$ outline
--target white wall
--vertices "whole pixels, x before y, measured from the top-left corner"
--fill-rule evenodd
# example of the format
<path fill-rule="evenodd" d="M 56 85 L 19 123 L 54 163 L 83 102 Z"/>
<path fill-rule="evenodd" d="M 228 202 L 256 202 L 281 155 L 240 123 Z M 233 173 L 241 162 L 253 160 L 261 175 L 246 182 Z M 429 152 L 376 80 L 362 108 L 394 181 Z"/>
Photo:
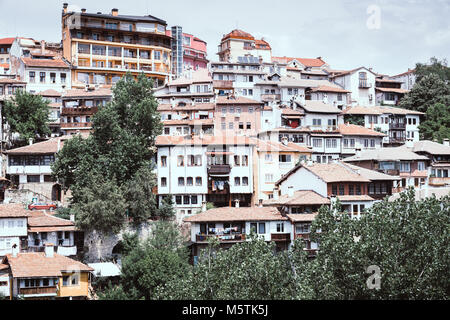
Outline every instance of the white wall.
<path fill-rule="evenodd" d="M 292 174 L 285 180 L 280 184 L 280 189 L 281 195 L 288 195 L 288 186 L 293 186 L 294 191 L 305 190 L 312 190 L 316 192 L 324 197 L 327 197 L 327 184 L 322 180 L 311 172 L 303 167 L 298 169 L 295 173 Z"/>

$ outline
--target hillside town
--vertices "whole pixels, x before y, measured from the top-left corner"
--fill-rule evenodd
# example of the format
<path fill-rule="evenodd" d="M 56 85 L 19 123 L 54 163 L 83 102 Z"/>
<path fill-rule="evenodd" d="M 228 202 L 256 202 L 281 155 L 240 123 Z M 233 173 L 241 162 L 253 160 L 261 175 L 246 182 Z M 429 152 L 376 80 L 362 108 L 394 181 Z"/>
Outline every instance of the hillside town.
<path fill-rule="evenodd" d="M 143 75 L 153 82 L 152 93 L 162 131 L 155 136 L 150 160 L 156 184 L 151 188 L 158 209 L 171 202 L 175 222 L 188 245 L 190 263 L 195 266 L 213 239 L 222 250 L 250 241 L 255 234 L 266 242 L 273 242 L 276 253 L 289 250 L 300 238 L 308 259 L 315 259 L 322 245 L 311 237 L 311 226 L 322 208 L 331 208 L 338 204 L 351 219 L 359 219 L 375 204 L 385 201 L 393 201 L 412 188 L 417 200 L 433 197 L 441 198 L 450 194 L 450 140 L 422 139 L 421 125 L 427 113 L 400 106 L 400 102 L 417 83 L 414 66 L 400 74 L 390 75 L 377 73 L 375 66 L 355 66 L 349 71 L 327 63 L 327 57 L 274 56 L 269 41 L 252 36 L 253 30 L 225 30 L 218 37 L 217 57 L 208 57 L 206 41 L 179 25 L 169 26 L 165 19 L 149 15 L 131 15 L 116 8 L 104 12 L 72 11 L 66 2 L 61 9 L 61 42 L 56 43 L 19 36 L 0 39 L 1 176 L 0 181 L 0 294 L 7 299 L 97 299 L 92 284 L 100 278 L 116 281 L 120 276 L 125 230 L 106 235 L 83 227 L 73 212 L 64 217 L 58 213 L 72 207 L 73 183 L 66 179 L 58 179 L 54 166 L 65 146 L 75 139 L 87 139 L 96 128 L 95 116 L 117 98 L 115 86 L 124 77 L 138 78 Z M 5 108 L 21 92 L 40 97 L 50 106 L 47 121 L 49 131 L 18 145 L 19 134 L 5 116 Z M 156 219 L 147 220 L 137 229 L 140 238 L 147 238 Z M 130 223 L 125 229 L 134 230 Z"/>

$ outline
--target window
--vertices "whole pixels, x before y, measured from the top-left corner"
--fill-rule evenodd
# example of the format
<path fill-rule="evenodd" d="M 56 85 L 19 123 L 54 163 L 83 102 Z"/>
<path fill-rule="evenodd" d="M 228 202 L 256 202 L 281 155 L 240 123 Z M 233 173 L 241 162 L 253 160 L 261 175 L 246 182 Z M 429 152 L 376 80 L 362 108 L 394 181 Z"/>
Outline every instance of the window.
<path fill-rule="evenodd" d="M 178 196 L 178 195 L 174 198 L 176 198 L 176 203 L 177 205 L 181 205 L 182 203 L 182 196 Z"/>
<path fill-rule="evenodd" d="M 342 93 L 338 93 L 337 96 L 337 101 L 342 101 Z"/>
<path fill-rule="evenodd" d="M 242 157 L 242 161 L 241 165 L 245 167 L 248 166 L 248 157 L 247 155 L 243 155 Z"/>
<path fill-rule="evenodd" d="M 229 129 L 234 129 L 234 123 L 233 122 L 229 122 Z"/>
<path fill-rule="evenodd" d="M 167 156 L 161 156 L 161 167 L 167 167 Z"/>
<path fill-rule="evenodd" d="M 349 195 L 354 195 L 354 185 L 349 185 Z"/>
<path fill-rule="evenodd" d="M 40 175 L 27 175 L 27 182 L 30 183 L 39 183 L 40 181 Z"/>
<path fill-rule="evenodd" d="M 345 191 L 344 185 L 339 185 L 339 195 L 344 195 L 345 194 L 344 189 Z"/>
<path fill-rule="evenodd" d="M 265 182 L 268 183 L 273 183 L 274 181 L 274 175 L 272 174 L 265 174 Z"/>
<path fill-rule="evenodd" d="M 322 147 L 322 139 L 313 139 L 313 147 Z"/>
<path fill-rule="evenodd" d="M 35 83 L 35 73 L 34 71 L 30 71 L 29 74 L 29 79 L 30 83 Z"/>
<path fill-rule="evenodd" d="M 337 186 L 338 185 L 334 184 L 332 186 L 332 192 L 331 190 L 332 195 L 337 195 Z"/>
<path fill-rule="evenodd" d="M 375 148 L 375 139 L 371 139 L 370 142 L 370 146 L 371 148 Z"/>
<path fill-rule="evenodd" d="M 161 58 L 161 52 L 159 51 L 154 51 L 154 59 L 156 60 L 160 60 Z"/>
<path fill-rule="evenodd" d="M 244 129 L 244 125 L 243 122 L 239 122 L 239 129 Z"/>
<path fill-rule="evenodd" d="M 161 187 L 166 187 L 167 185 L 167 178 L 166 177 L 162 177 L 161 180 Z"/>
<path fill-rule="evenodd" d="M 248 177 L 243 177 L 242 180 L 242 185 L 244 186 L 248 186 Z"/>
<path fill-rule="evenodd" d="M 45 81 L 46 73 L 44 72 L 40 72 L 40 83 L 45 83 Z"/>
<path fill-rule="evenodd" d="M 276 227 L 277 232 L 282 232 L 280 233 L 284 232 L 284 223 L 278 223 L 277 222 Z"/>
<path fill-rule="evenodd" d="M 326 147 L 329 148 L 337 148 L 337 139 L 326 139 Z"/>
<path fill-rule="evenodd" d="M 369 140 L 368 139 L 364 139 L 364 147 L 367 148 L 368 148 L 369 144 Z"/>
<path fill-rule="evenodd" d="M 225 122 L 221 122 L 221 128 L 222 130 L 226 130 L 226 123 Z"/>
<path fill-rule="evenodd" d="M 361 195 L 361 185 L 356 185 L 356 195 Z"/>
<path fill-rule="evenodd" d="M 246 129 L 249 129 L 247 130 L 251 129 L 251 122 L 247 122 L 246 125 Z"/>
<path fill-rule="evenodd" d="M 234 182 L 235 186 L 240 186 L 240 177 L 235 177 Z"/>
<path fill-rule="evenodd" d="M 185 184 L 184 178 L 183 177 L 179 177 L 178 180 L 178 186 L 184 186 Z"/>
<path fill-rule="evenodd" d="M 178 156 L 177 159 L 177 163 L 179 167 L 185 166 L 184 165 L 184 156 L 180 155 L 182 156 Z"/>
<path fill-rule="evenodd" d="M 266 224 L 264 223 L 258 223 L 258 233 L 261 234 L 265 234 L 266 232 Z"/>
<path fill-rule="evenodd" d="M 400 162 L 400 172 L 410 172 L 410 163 L 408 162 Z"/>
<path fill-rule="evenodd" d="M 189 205 L 190 203 L 190 196 L 183 196 L 183 204 L 185 205 Z"/>
<path fill-rule="evenodd" d="M 257 233 L 257 223 L 250 223 L 250 231 L 254 233 Z"/>
<path fill-rule="evenodd" d="M 191 196 L 191 204 L 197 204 L 198 202 L 198 198 L 195 194 L 194 196 Z"/>
<path fill-rule="evenodd" d="M 187 177 L 186 181 L 186 185 L 189 186 L 193 186 L 193 178 L 191 177 Z"/>
<path fill-rule="evenodd" d="M 290 163 L 291 161 L 291 155 L 279 155 L 279 162 L 284 163 Z"/>
<path fill-rule="evenodd" d="M 248 110 L 249 113 L 253 113 L 253 107 L 249 107 Z"/>
<path fill-rule="evenodd" d="M 312 226 L 308 223 L 301 223 L 296 225 L 296 229 L 295 230 L 296 234 L 305 234 L 310 233 L 310 228 Z"/>
<path fill-rule="evenodd" d="M 265 154 L 265 161 L 268 162 L 272 162 L 273 161 L 272 154 Z"/>
<path fill-rule="evenodd" d="M 316 126 L 321 126 L 321 119 L 313 119 L 313 125 Z"/>
<path fill-rule="evenodd" d="M 56 83 L 56 73 L 50 73 L 50 83 Z"/>
<path fill-rule="evenodd" d="M 202 186 L 202 177 L 196 177 L 196 183 L 195 181 L 196 185 L 197 186 Z"/>
<path fill-rule="evenodd" d="M 419 162 L 418 163 L 418 170 L 421 171 L 425 170 L 425 163 L 421 161 Z"/>

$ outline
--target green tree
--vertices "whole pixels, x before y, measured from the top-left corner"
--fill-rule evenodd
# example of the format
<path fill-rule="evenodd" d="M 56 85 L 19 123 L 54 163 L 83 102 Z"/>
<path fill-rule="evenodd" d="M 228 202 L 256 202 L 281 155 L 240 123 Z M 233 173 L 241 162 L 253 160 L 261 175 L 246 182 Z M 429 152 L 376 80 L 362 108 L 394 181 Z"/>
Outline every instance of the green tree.
<path fill-rule="evenodd" d="M 426 113 L 426 120 L 422 122 L 419 127 L 420 133 L 422 139 L 426 139 L 435 140 L 442 144 L 444 138 L 450 139 L 450 104 L 437 103 L 430 106 Z"/>
<path fill-rule="evenodd" d="M 364 116 L 362 115 L 345 115 L 344 117 L 344 121 L 349 123 L 352 124 L 357 125 L 364 126 L 365 122 L 364 120 Z"/>
<path fill-rule="evenodd" d="M 48 124 L 49 114 L 49 101 L 42 98 L 42 96 L 29 93 L 23 90 L 17 90 L 14 96 L 11 100 L 7 100 L 4 106 L 3 115 L 10 128 L 10 134 L 14 133 L 18 133 L 19 135 L 18 141 L 13 141 L 16 146 L 27 144 L 29 139 L 44 138 L 51 134 Z"/>
<path fill-rule="evenodd" d="M 174 205 L 172 195 L 169 194 L 162 197 L 161 205 L 160 206 L 158 210 L 158 216 L 163 218 L 165 219 L 172 218 L 175 214 Z"/>
<path fill-rule="evenodd" d="M 431 57 L 429 63 L 417 63 L 414 73 L 416 77 L 416 81 L 419 81 L 426 76 L 431 74 L 435 74 L 439 76 L 439 78 L 448 83 L 450 79 L 450 69 L 447 64 L 447 59 L 440 60 L 435 57 Z"/>

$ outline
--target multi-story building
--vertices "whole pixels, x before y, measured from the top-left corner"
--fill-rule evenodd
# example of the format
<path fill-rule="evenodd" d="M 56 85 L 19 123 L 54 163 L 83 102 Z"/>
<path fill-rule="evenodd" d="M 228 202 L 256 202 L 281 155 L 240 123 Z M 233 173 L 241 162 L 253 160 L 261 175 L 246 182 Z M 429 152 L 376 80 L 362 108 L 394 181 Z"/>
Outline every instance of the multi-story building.
<path fill-rule="evenodd" d="M 25 209 L 23 204 L 14 204 L 0 204 L 0 257 L 12 253 L 13 246 L 16 246 L 19 250 L 23 248 L 27 237 L 27 218 L 32 215 Z"/>
<path fill-rule="evenodd" d="M 429 161 L 428 157 L 421 155 L 415 153 L 402 146 L 403 147 L 395 147 L 381 148 L 373 150 L 369 150 L 358 152 L 354 156 L 346 158 L 342 161 L 367 169 L 382 172 L 382 173 L 401 177 L 399 183 L 394 184 L 394 191 L 397 192 L 403 191 L 406 187 L 411 186 L 418 188 L 421 188 L 428 185 L 427 176 L 428 178 L 428 171 L 427 169 Z"/>
<path fill-rule="evenodd" d="M 0 263 L 8 267 L 10 290 L 10 299 L 71 299 L 82 300 L 89 297 L 90 274 L 94 269 L 80 262 L 56 253 L 55 254 L 53 244 L 49 243 L 45 246 L 45 252 L 35 252 L 19 253 L 16 247 L 12 254 L 7 254 Z"/>
<path fill-rule="evenodd" d="M 57 183 L 53 180 L 51 166 L 55 159 L 55 155 L 63 146 L 65 140 L 69 138 L 69 136 L 55 138 L 25 146 L 5 151 L 6 157 L 6 173 L 12 183 L 16 188 L 20 189 L 25 198 L 24 201 L 30 201 L 34 198 L 37 198 L 39 202 L 64 201 L 61 185 Z M 12 197 L 15 189 L 8 189 L 5 193 L 5 199 Z"/>
<path fill-rule="evenodd" d="M 7 38 L 4 38 L 0 39 L 0 75 L 9 74 L 10 72 L 10 50 L 15 38 L 11 37 Z"/>
<path fill-rule="evenodd" d="M 391 76 L 390 78 L 401 82 L 401 89 L 407 90 L 411 90 L 416 82 L 415 69 L 409 69 L 408 67 L 408 71 L 405 72 L 397 75 Z"/>
<path fill-rule="evenodd" d="M 361 126 L 347 123 L 338 125 L 338 130 L 342 136 L 342 140 L 341 157 L 343 158 L 354 155 L 358 152 L 363 150 L 377 149 L 383 147 L 383 138 L 386 134 Z"/>
<path fill-rule="evenodd" d="M 208 239 L 213 238 L 219 239 L 220 248 L 228 248 L 237 243 L 248 241 L 251 232 L 266 241 L 274 241 L 278 250 L 287 249 L 291 243 L 292 235 L 292 227 L 290 222 L 286 216 L 281 215 L 276 208 L 266 207 L 254 207 L 250 208 L 236 207 L 231 208 L 216 208 L 185 218 L 184 221 L 191 223 L 191 240 L 193 244 L 191 254 L 194 264 L 195 264 L 203 249 L 208 246 Z"/>
<path fill-rule="evenodd" d="M 286 74 L 295 79 L 307 79 L 324 80 L 328 79 L 328 72 L 326 71 L 329 66 L 321 57 L 313 58 L 284 57 L 272 57 L 272 62 L 280 63 L 286 66 Z"/>
<path fill-rule="evenodd" d="M 387 134 L 383 139 L 383 146 L 396 146 L 404 144 L 407 141 L 419 141 L 419 134 L 420 116 L 425 114 L 417 111 L 387 106 L 377 106 L 369 107 L 355 106 L 343 110 L 344 120 L 348 117 L 359 118 L 361 122 L 363 122 L 365 127 Z"/>
<path fill-rule="evenodd" d="M 255 137 L 260 130 L 261 124 L 261 111 L 263 104 L 255 100 L 243 97 L 229 96 L 218 96 L 216 100 L 216 106 L 214 122 L 215 122 L 215 131 L 217 135 L 238 135 L 253 136 Z"/>
<path fill-rule="evenodd" d="M 83 89 L 73 89 L 65 91 L 62 95 L 62 104 L 60 116 L 60 125 L 62 134 L 69 135 L 79 133 L 89 133 L 92 127 L 91 121 L 93 116 L 98 110 L 98 108 L 106 105 L 112 98 L 112 92 L 110 87 L 91 87 Z"/>
<path fill-rule="evenodd" d="M 334 74 L 330 74 L 330 80 L 341 86 L 344 89 L 350 91 L 350 98 L 347 103 L 353 105 L 366 106 L 375 106 L 376 102 L 376 97 L 375 93 L 376 81 L 377 74 L 370 69 L 364 67 L 360 67 L 355 69 L 347 71 L 339 72 Z"/>
<path fill-rule="evenodd" d="M 83 87 L 87 84 L 111 84 L 117 82 L 128 70 L 135 76 L 142 72 L 155 81 L 155 86 L 159 86 L 169 79 L 171 72 L 171 37 L 166 35 L 166 21 L 150 15 L 144 16 L 118 15 L 118 9 L 112 9 L 111 14 L 93 13 L 87 13 L 85 8 L 79 12 L 68 12 L 68 5 L 64 3 L 62 14 L 62 31 L 63 57 L 72 64 L 72 86 L 77 87 Z"/>
<path fill-rule="evenodd" d="M 48 101 L 50 106 L 49 123 L 49 127 L 51 131 L 51 137 L 57 137 L 61 135 L 61 131 L 60 120 L 62 104 L 62 93 L 57 91 L 53 89 L 48 89 L 38 93 L 44 99 Z"/>
<path fill-rule="evenodd" d="M 245 57 L 252 57 L 263 62 L 272 63 L 272 57 L 270 44 L 263 39 L 257 40 L 250 34 L 239 29 L 235 29 L 222 37 L 220 45 L 218 47 L 219 60 L 222 62 L 244 62 Z"/>
<path fill-rule="evenodd" d="M 158 136 L 156 140 L 157 154 L 158 194 L 161 197 L 169 195 L 173 196 L 178 219 L 197 212 L 208 202 L 212 202 L 217 207 L 230 207 L 239 203 L 240 207 L 251 206 L 253 202 L 254 184 L 254 148 L 255 144 L 251 138 L 240 136 Z"/>
<path fill-rule="evenodd" d="M 376 95 L 376 105 L 398 105 L 401 98 L 409 91 L 401 88 L 402 83 L 401 81 L 388 78 L 388 77 L 381 76 L 376 78 L 376 89 L 375 87 Z"/>
<path fill-rule="evenodd" d="M 178 77 L 182 75 L 184 71 L 190 70 L 207 69 L 208 60 L 207 59 L 207 43 L 194 35 L 182 32 L 182 27 L 178 26 L 173 26 L 170 30 L 166 30 L 166 34 L 172 37 L 172 72 Z"/>

